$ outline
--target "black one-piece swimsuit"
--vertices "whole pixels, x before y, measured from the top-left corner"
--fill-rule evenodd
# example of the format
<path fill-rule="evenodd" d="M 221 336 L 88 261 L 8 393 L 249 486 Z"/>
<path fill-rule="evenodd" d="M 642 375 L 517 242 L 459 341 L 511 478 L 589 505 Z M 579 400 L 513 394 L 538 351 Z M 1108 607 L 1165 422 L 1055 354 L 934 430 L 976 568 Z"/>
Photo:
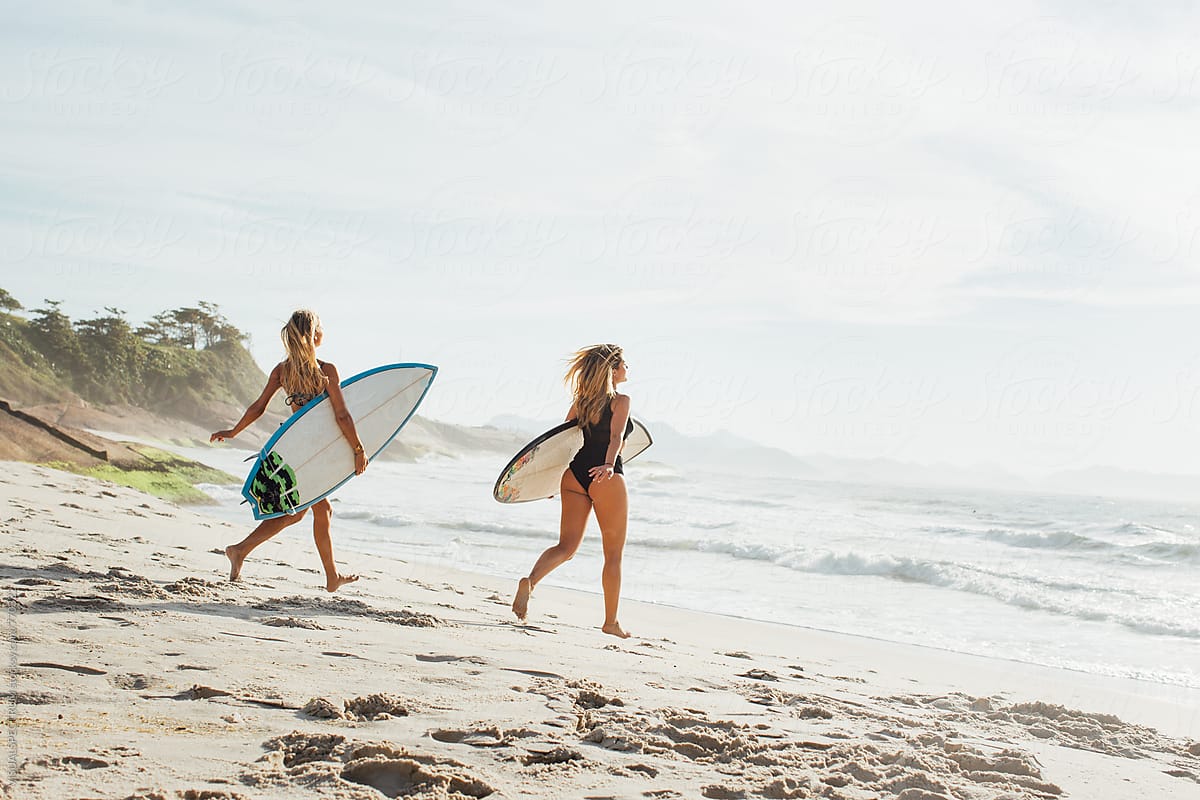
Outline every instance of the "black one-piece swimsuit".
<path fill-rule="evenodd" d="M 612 411 L 611 405 L 605 407 L 600 419 L 594 426 L 582 425 L 584 443 L 569 464 L 569 468 L 586 493 L 593 479 L 589 472 L 591 468 L 605 463 L 611 435 Z M 614 474 L 623 474 L 623 466 L 621 456 L 617 455 L 613 467 Z M 634 428 L 632 420 L 628 420 L 622 439 L 626 439 Z"/>

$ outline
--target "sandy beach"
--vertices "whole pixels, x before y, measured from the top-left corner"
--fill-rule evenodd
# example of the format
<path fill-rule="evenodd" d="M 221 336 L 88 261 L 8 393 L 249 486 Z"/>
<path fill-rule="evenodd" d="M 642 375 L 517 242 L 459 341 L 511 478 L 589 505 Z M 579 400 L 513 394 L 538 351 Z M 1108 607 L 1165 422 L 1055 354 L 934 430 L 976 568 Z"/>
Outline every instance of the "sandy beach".
<path fill-rule="evenodd" d="M 0 463 L 0 540 L 5 611 L 5 754 L 2 796 L 12 798 L 523 798 L 893 798 L 912 800 L 1052 798 L 1196 798 L 1200 792 L 1200 698 L 1191 690 L 1024 665 L 872 640 L 627 602 L 621 620 L 635 637 L 621 642 L 599 633 L 599 596 L 540 586 L 527 624 L 516 624 L 509 610 L 514 576 L 481 576 L 339 550 L 340 563 L 364 578 L 336 595 L 325 594 L 306 523 L 289 530 L 248 560 L 241 583 L 229 583 L 222 548 L 248 529 L 100 481 L 15 462 Z"/>

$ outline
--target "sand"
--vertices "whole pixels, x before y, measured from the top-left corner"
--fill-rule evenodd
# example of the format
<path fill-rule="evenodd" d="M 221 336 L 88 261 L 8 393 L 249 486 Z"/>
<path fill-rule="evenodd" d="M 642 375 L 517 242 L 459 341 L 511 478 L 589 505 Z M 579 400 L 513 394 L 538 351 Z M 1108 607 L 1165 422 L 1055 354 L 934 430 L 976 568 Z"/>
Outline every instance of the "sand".
<path fill-rule="evenodd" d="M 336 595 L 326 594 L 306 524 L 290 529 L 248 559 L 241 583 L 230 584 L 221 548 L 249 530 L 120 487 L 46 468 L 0 462 L 0 572 L 5 610 L 4 745 L 0 797 L 23 798 L 694 798 L 899 798 L 905 800 L 1064 798 L 1200 798 L 1200 704 L 1194 691 L 627 602 L 620 617 L 635 637 L 620 642 L 597 631 L 602 605 L 597 595 L 538 587 L 527 624 L 516 624 L 508 610 L 516 576 L 474 575 L 339 550 L 339 562 L 364 578 Z"/>

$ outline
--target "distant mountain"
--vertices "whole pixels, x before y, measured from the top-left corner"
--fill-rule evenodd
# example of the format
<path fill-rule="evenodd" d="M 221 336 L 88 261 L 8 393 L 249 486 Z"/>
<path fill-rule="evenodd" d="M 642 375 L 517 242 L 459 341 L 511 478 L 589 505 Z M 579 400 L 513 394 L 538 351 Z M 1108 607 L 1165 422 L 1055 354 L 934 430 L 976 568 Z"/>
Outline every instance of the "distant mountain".
<path fill-rule="evenodd" d="M 681 433 L 665 423 L 659 422 L 652 423 L 646 420 L 655 442 L 654 449 L 647 452 L 646 457 L 683 468 L 689 467 L 722 471 L 793 476 L 799 478 L 823 478 L 822 471 L 805 460 L 783 449 L 764 445 L 725 431 L 719 431 L 701 436 L 690 436 Z"/>
<path fill-rule="evenodd" d="M 562 421 L 563 420 L 538 420 L 509 414 L 494 416 L 486 425 L 503 431 L 507 431 L 525 437 L 526 441 L 530 440 Z"/>
<path fill-rule="evenodd" d="M 515 432 L 492 425 L 480 426 L 465 426 L 442 422 L 415 415 L 398 438 L 389 447 L 385 454 L 398 460 L 406 460 L 435 456 L 456 458 L 481 453 L 490 453 L 507 456 L 515 453 L 529 438 Z"/>

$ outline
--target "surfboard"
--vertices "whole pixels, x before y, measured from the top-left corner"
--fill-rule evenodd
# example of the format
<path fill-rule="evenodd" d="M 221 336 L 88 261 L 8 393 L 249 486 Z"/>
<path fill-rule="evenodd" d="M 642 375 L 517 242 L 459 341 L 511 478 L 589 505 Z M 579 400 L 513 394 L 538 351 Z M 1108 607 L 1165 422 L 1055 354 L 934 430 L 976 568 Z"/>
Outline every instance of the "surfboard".
<path fill-rule="evenodd" d="M 290 417 L 263 446 L 245 482 L 242 493 L 251 506 L 257 521 L 301 512 L 334 492 L 355 475 L 353 451 L 338 427 L 327 393 L 323 393 Z M 437 373 L 435 366 L 417 363 L 402 363 L 382 366 L 351 377 L 341 382 L 344 399 L 368 458 L 373 459 L 394 439 L 419 406 Z"/>
<path fill-rule="evenodd" d="M 495 499 L 502 503 L 518 503 L 550 498 L 559 494 L 561 476 L 575 454 L 583 446 L 583 431 L 575 422 L 565 422 L 545 432 L 527 444 L 508 462 L 495 483 L 493 494 Z M 622 462 L 627 464 L 647 449 L 653 442 L 648 429 L 640 420 L 631 417 L 634 427 L 623 446 L 621 454 Z"/>

